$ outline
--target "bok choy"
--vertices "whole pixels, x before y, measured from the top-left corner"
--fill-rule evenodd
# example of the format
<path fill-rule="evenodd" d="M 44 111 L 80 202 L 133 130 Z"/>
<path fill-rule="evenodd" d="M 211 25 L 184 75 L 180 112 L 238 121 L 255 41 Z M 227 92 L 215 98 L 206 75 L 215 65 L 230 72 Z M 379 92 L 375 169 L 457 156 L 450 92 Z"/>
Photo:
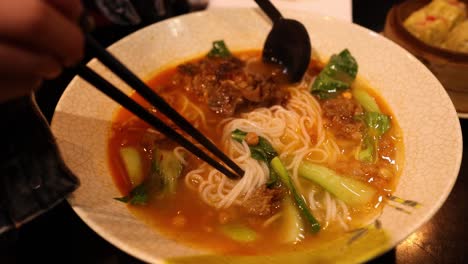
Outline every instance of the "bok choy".
<path fill-rule="evenodd" d="M 329 168 L 306 161 L 302 161 L 299 167 L 298 173 L 300 177 L 310 180 L 319 185 L 339 199 L 351 206 L 360 206 L 368 204 L 374 197 L 376 193 L 375 189 L 369 185 L 363 182 L 350 178 L 341 176 Z"/>
<path fill-rule="evenodd" d="M 258 238 L 258 234 L 252 229 L 246 226 L 240 224 L 228 223 L 230 224 L 225 224 L 220 226 L 220 231 L 226 236 L 235 241 L 245 243 L 254 241 Z"/>
<path fill-rule="evenodd" d="M 389 116 L 383 114 L 374 97 L 367 92 L 364 88 L 360 87 L 360 85 L 356 85 L 352 90 L 353 97 L 362 107 L 365 111 L 363 114 L 355 116 L 355 119 L 362 120 L 366 127 L 363 137 L 360 149 L 357 156 L 358 160 L 369 163 L 376 163 L 378 156 L 378 145 L 381 138 L 391 127 L 391 120 Z"/>
<path fill-rule="evenodd" d="M 310 225 L 310 231 L 314 233 L 320 231 L 320 225 L 310 211 L 303 197 L 298 193 L 290 176 L 286 169 L 280 160 L 276 151 L 268 140 L 260 136 L 257 144 L 252 146 L 248 145 L 251 152 L 251 157 L 260 161 L 264 161 L 268 164 L 270 173 L 270 178 L 267 186 L 272 186 L 272 181 L 275 186 L 280 181 L 288 188 L 294 200 L 296 205 L 301 213 Z M 238 142 L 242 142 L 247 135 L 247 132 L 237 129 L 231 133 L 231 137 Z"/>
<path fill-rule="evenodd" d="M 183 166 L 176 156 L 172 150 L 162 150 L 155 148 L 153 156 L 153 168 L 154 172 L 160 180 L 161 191 L 160 192 L 164 194 L 174 194 L 176 191 L 177 181 L 180 176 L 182 172 Z"/>
<path fill-rule="evenodd" d="M 132 189 L 128 195 L 123 197 L 115 198 L 117 200 L 125 203 L 129 203 L 135 205 L 140 205 L 145 204 L 147 200 L 147 196 L 146 185 L 143 183 L 144 179 L 142 168 L 143 161 L 141 156 L 137 149 L 133 147 L 122 147 L 120 150 L 120 156 L 122 160 L 129 180 L 132 185 Z"/>
<path fill-rule="evenodd" d="M 363 162 L 374 163 L 377 161 L 378 155 L 378 144 L 383 134 L 389 130 L 391 125 L 391 121 L 390 117 L 384 114 L 376 112 L 365 112 L 365 113 L 355 117 L 362 120 L 366 125 L 366 129 L 363 138 L 360 150 L 358 154 L 358 159 Z"/>
<path fill-rule="evenodd" d="M 300 194 L 295 187 L 293 182 L 286 169 L 279 158 L 280 157 L 276 157 L 272 159 L 271 164 L 272 167 L 276 172 L 281 180 L 288 188 L 291 192 L 297 206 L 302 214 L 310 225 L 310 232 L 316 233 L 320 231 L 320 224 L 315 218 L 310 211 L 304 199 Z"/>
<path fill-rule="evenodd" d="M 143 179 L 142 162 L 142 158 L 140 154 L 136 148 L 132 147 L 122 147 L 120 150 L 120 156 L 122 160 L 130 182 L 134 187 L 142 183 Z"/>
<path fill-rule="evenodd" d="M 358 65 L 356 61 L 349 51 L 346 49 L 337 54 L 332 55 L 332 56 L 327 64 L 317 77 L 314 82 L 311 89 L 311 93 L 316 95 L 319 99 L 324 99 L 336 97 L 340 93 L 349 88 L 356 77 L 358 69 Z"/>
<path fill-rule="evenodd" d="M 278 155 L 271 144 L 263 137 L 259 136 L 258 144 L 251 146 L 250 144 L 249 147 L 251 153 L 251 157 L 257 160 L 262 161 L 268 164 L 270 173 L 269 178 L 267 185 L 269 187 L 273 186 L 278 182 L 278 177 L 274 170 L 271 169 L 270 164 L 271 160 Z M 242 142 L 245 138 L 248 133 L 241 130 L 237 129 L 232 131 L 231 135 L 232 139 L 237 140 L 235 141 Z"/>
<path fill-rule="evenodd" d="M 289 197 L 287 197 L 283 200 L 282 207 L 282 216 L 283 220 L 280 228 L 281 236 L 282 241 L 286 243 L 293 243 L 301 240 L 305 237 L 304 230 L 304 224 L 300 213 L 298 209 L 295 205 L 293 200 Z"/>
<path fill-rule="evenodd" d="M 182 172 L 183 166 L 181 162 L 176 157 L 172 150 L 164 150 L 156 148 L 153 151 L 153 157 L 151 167 L 149 174 L 144 181 L 132 189 L 128 195 L 120 198 L 115 198 L 116 200 L 135 205 L 145 205 L 149 198 L 150 194 L 165 195 L 173 195 L 176 191 L 177 185 L 177 181 Z"/>
<path fill-rule="evenodd" d="M 358 86 L 354 86 L 352 90 L 352 94 L 353 96 L 366 112 L 372 112 L 381 113 L 381 111 L 374 97 L 371 96 L 367 91 L 362 88 Z"/>
<path fill-rule="evenodd" d="M 213 58 L 227 58 L 231 56 L 231 53 L 223 40 L 217 40 L 219 41 L 214 41 L 212 44 L 212 48 L 207 55 L 208 57 Z"/>
<path fill-rule="evenodd" d="M 147 186 L 143 183 L 139 185 L 132 189 L 128 195 L 123 197 L 114 198 L 115 200 L 126 203 L 129 203 L 133 205 L 144 205 L 146 204 L 148 199 L 148 195 Z"/>

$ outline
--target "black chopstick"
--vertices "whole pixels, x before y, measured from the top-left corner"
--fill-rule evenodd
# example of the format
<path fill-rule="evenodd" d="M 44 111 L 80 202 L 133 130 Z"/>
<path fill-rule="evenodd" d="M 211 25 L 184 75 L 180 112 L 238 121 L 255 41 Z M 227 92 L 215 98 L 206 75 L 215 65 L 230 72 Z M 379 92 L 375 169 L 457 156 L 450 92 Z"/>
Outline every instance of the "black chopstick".
<path fill-rule="evenodd" d="M 244 171 L 224 153 L 219 149 L 207 138 L 189 122 L 175 110 L 162 98 L 150 88 L 139 78 L 110 53 L 105 49 L 88 33 L 86 33 L 86 48 L 107 67 L 124 81 L 145 99 L 189 135 L 201 144 L 215 156 L 217 157 L 241 177 L 244 175 Z"/>
<path fill-rule="evenodd" d="M 78 75 L 119 104 L 124 107 L 168 137 L 176 142 L 200 158 L 231 179 L 238 179 L 239 176 L 212 158 L 192 143 L 155 116 L 109 82 L 96 73 L 95 71 L 84 65 L 80 64 L 76 68 Z"/>

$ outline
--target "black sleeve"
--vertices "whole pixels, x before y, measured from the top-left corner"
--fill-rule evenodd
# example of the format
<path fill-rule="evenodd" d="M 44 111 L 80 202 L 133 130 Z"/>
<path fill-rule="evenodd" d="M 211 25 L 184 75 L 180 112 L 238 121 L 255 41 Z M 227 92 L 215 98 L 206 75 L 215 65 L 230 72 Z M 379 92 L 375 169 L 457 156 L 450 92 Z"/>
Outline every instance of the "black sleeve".
<path fill-rule="evenodd" d="M 24 97 L 0 105 L 0 114 L 2 118 L 0 145 L 0 233 L 19 226 L 28 221 L 57 204 L 78 187 L 78 180 L 65 165 L 62 160 L 47 122 L 42 115 L 37 106 L 33 97 Z"/>

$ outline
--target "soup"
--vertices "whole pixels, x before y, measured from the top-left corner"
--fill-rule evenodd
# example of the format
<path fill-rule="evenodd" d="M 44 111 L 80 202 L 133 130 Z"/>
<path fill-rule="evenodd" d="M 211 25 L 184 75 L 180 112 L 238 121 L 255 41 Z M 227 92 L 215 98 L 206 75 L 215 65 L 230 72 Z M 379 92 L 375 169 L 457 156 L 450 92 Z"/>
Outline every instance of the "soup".
<path fill-rule="evenodd" d="M 278 66 L 262 64 L 260 51 L 244 51 L 233 54 L 223 45 L 220 51 L 215 45 L 211 53 L 157 73 L 148 84 L 189 121 L 211 140 L 246 172 L 240 180 L 231 180 L 164 136 L 124 109 L 119 109 L 115 117 L 108 145 L 110 166 L 116 185 L 124 197 L 118 199 L 127 203 L 130 210 L 138 217 L 169 237 L 192 246 L 230 254 L 251 255 L 294 250 L 313 246 L 337 238 L 345 232 L 367 225 L 375 220 L 395 188 L 401 170 L 403 149 L 401 132 L 391 111 L 380 96 L 360 79 L 356 79 L 357 63 L 347 50 L 333 56 L 326 65 L 313 59 L 301 83 L 289 84 L 285 74 Z M 148 107 L 155 115 L 167 121 L 156 109 Z M 145 102 L 135 93 L 132 98 Z"/>

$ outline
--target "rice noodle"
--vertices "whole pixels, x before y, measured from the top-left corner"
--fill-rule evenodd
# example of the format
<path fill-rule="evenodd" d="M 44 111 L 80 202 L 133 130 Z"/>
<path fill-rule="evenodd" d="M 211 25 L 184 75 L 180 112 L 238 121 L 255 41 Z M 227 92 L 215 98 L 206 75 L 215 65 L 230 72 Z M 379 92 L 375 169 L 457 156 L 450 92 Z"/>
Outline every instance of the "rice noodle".
<path fill-rule="evenodd" d="M 179 147 L 174 148 L 173 152 L 178 161 L 182 163 L 183 165 L 187 165 L 187 161 L 185 160 L 184 155 L 186 152 L 185 148 L 179 146 Z"/>
<path fill-rule="evenodd" d="M 206 118 L 202 110 L 188 99 L 187 97 L 182 95 L 182 106 L 180 110 L 179 111 L 184 114 L 183 115 L 185 118 L 193 123 L 196 128 L 200 125 L 199 123 L 200 121 L 202 125 L 206 127 L 207 125 Z"/>
<path fill-rule="evenodd" d="M 262 225 L 262 227 L 266 228 L 267 227 L 280 218 L 283 215 L 280 213 L 278 213 L 274 215 L 267 219 Z"/>
<path fill-rule="evenodd" d="M 300 87 L 289 88 L 290 98 L 285 106 L 276 105 L 269 108 L 259 108 L 247 113 L 242 114 L 239 118 L 228 118 L 216 125 L 222 132 L 222 143 L 227 151 L 228 156 L 245 171 L 245 175 L 240 180 L 234 181 L 228 178 L 216 170 L 204 164 L 195 170 L 190 171 L 185 178 L 185 182 L 188 187 L 199 192 L 201 199 L 210 206 L 217 208 L 227 208 L 235 204 L 239 204 L 248 199 L 254 190 L 267 182 L 269 175 L 268 165 L 251 158 L 249 146 L 244 142 L 240 143 L 231 139 L 231 133 L 236 129 L 248 132 L 253 132 L 267 139 L 277 151 L 286 168 L 290 171 L 293 180 L 300 193 L 304 193 L 304 187 L 298 177 L 298 169 L 301 162 L 306 158 L 313 163 L 331 164 L 335 163 L 340 151 L 336 142 L 326 136 L 326 132 L 323 128 L 321 108 L 318 102 L 307 90 Z M 320 187 L 316 186 L 308 194 L 309 207 L 325 228 L 332 222 L 336 222 L 344 229 L 348 229 L 349 211 L 343 202 L 338 200 Z"/>

